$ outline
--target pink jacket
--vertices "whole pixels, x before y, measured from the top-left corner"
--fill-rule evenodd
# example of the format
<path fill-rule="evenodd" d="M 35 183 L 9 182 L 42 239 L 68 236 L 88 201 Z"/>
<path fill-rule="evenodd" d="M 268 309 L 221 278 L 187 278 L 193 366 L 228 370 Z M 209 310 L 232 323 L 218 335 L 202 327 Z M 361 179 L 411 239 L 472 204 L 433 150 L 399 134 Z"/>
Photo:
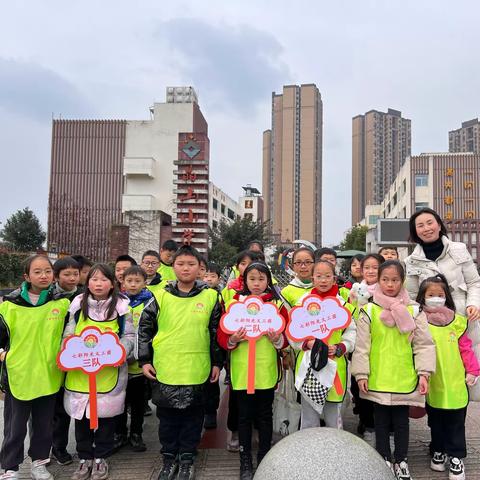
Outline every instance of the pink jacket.
<path fill-rule="evenodd" d="M 474 353 L 472 341 L 466 332 L 459 338 L 458 343 L 460 352 L 465 369 L 466 373 L 478 376 L 480 375 L 480 365 Z"/>

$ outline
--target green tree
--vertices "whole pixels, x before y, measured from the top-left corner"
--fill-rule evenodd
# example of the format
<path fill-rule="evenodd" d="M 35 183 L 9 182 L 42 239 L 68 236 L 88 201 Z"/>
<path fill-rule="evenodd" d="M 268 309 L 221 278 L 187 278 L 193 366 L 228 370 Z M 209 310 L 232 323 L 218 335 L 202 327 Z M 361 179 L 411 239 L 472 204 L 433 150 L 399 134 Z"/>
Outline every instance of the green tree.
<path fill-rule="evenodd" d="M 24 262 L 28 256 L 17 253 L 0 253 L 0 287 L 14 287 L 20 284 L 22 280 L 24 267 Z"/>
<path fill-rule="evenodd" d="M 219 223 L 215 229 L 209 229 L 209 240 L 211 246 L 209 250 L 209 259 L 222 267 L 229 266 L 233 263 L 236 254 L 247 247 L 252 240 L 257 240 L 261 242 L 266 246 L 272 243 L 269 234 L 269 222 L 255 222 L 248 218 L 238 219 L 231 223 L 223 222 Z"/>
<path fill-rule="evenodd" d="M 42 228 L 38 219 L 31 209 L 27 207 L 22 210 L 19 210 L 10 216 L 5 223 L 4 228 L 0 231 L 0 236 L 3 240 L 8 248 L 18 251 L 26 252 L 38 250 L 46 239 L 46 235 Z"/>
<path fill-rule="evenodd" d="M 352 227 L 347 232 L 344 239 L 342 241 L 339 246 L 341 251 L 348 250 L 356 250 L 365 251 L 366 247 L 366 235 L 368 230 L 368 226 L 358 225 Z"/>

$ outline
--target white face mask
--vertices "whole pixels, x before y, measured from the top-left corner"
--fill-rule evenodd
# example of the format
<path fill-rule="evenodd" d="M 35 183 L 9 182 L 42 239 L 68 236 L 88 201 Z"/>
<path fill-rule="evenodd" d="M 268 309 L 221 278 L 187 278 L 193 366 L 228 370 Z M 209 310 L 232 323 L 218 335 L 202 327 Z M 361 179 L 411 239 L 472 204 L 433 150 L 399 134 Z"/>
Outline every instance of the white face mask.
<path fill-rule="evenodd" d="M 427 297 L 429 298 L 425 298 L 425 305 L 429 307 L 442 307 L 445 305 L 445 301 L 446 301 L 445 297 Z"/>

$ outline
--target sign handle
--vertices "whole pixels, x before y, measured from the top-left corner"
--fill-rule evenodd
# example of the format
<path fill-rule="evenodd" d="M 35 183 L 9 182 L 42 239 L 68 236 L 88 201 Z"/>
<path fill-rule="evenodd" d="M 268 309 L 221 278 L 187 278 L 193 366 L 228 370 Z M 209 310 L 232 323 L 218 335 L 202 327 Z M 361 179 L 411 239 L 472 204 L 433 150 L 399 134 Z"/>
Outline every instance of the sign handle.
<path fill-rule="evenodd" d="M 89 390 L 90 412 L 90 429 L 95 430 L 98 428 L 97 398 L 96 374 L 89 374 Z"/>
<path fill-rule="evenodd" d="M 337 371 L 335 374 L 334 382 L 334 386 L 335 390 L 338 395 L 342 395 L 344 392 L 343 386 L 340 378 Z"/>
<path fill-rule="evenodd" d="M 247 394 L 255 394 L 255 375 L 256 353 L 256 340 L 250 339 L 248 341 L 248 365 L 247 388 Z"/>

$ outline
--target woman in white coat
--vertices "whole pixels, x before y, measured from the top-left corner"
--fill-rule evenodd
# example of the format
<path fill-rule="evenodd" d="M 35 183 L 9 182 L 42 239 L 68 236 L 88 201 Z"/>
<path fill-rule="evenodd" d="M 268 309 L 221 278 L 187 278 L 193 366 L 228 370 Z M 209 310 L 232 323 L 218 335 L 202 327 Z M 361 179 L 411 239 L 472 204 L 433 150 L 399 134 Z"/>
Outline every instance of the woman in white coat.
<path fill-rule="evenodd" d="M 411 240 L 418 244 L 412 254 L 405 259 L 406 273 L 406 288 L 413 301 L 416 297 L 420 283 L 425 279 L 440 273 L 444 275 L 448 282 L 458 314 L 467 316 L 469 321 L 478 320 L 480 316 L 480 278 L 475 264 L 464 243 L 451 241 L 447 236 L 446 228 L 440 216 L 433 210 L 429 208 L 424 208 L 411 215 L 409 223 Z"/>

